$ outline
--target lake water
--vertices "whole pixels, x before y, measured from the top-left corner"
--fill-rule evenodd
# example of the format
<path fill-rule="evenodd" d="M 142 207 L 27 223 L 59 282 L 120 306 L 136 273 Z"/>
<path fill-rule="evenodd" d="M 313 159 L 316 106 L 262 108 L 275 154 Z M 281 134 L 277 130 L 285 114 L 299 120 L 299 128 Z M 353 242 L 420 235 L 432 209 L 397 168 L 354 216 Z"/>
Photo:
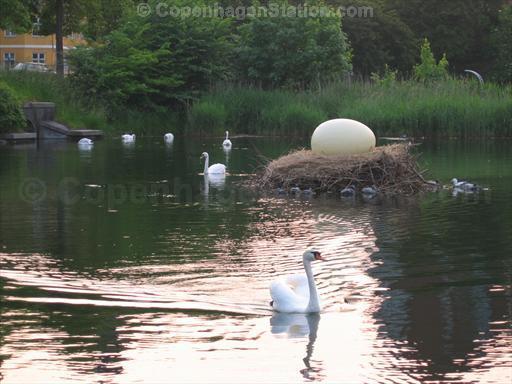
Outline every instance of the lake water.
<path fill-rule="evenodd" d="M 221 140 L 177 139 L 171 148 L 158 138 L 137 140 L 135 146 L 123 146 L 119 140 L 99 141 L 91 151 L 80 151 L 73 143 L 0 147 L 0 382 L 5 383 L 66 383 L 249 382 L 420 383 L 437 382 L 512 383 L 512 147 L 509 142 L 432 143 L 419 146 L 421 164 L 445 184 L 453 177 L 469 178 L 489 189 L 480 193 L 452 195 L 450 189 L 411 198 L 342 200 L 337 196 L 299 197 L 257 196 L 240 189 L 237 184 L 257 168 L 265 158 L 272 158 L 307 143 L 287 139 L 233 138 L 233 149 L 227 158 L 220 146 Z M 307 248 L 318 248 L 328 260 L 312 265 L 325 311 L 316 316 L 276 314 L 270 311 L 269 283 L 279 276 L 302 272 L 301 255 Z M 212 161 L 227 163 L 230 174 L 225 181 L 204 182 L 199 155 L 208 150 Z"/>

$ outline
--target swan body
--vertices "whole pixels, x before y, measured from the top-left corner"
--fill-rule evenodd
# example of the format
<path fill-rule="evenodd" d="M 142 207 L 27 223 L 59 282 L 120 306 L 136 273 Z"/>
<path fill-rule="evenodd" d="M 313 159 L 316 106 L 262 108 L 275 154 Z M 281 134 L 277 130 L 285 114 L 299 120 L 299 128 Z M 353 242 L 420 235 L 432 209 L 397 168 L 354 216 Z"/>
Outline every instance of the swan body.
<path fill-rule="evenodd" d="M 295 194 L 300 194 L 301 192 L 301 191 L 300 187 L 296 186 L 295 186 L 291 188 L 290 189 L 290 193 Z"/>
<path fill-rule="evenodd" d="M 271 305 L 274 310 L 278 312 L 291 313 L 317 313 L 321 311 L 321 307 L 317 290 L 311 266 L 311 262 L 317 260 L 324 260 L 319 251 L 308 250 L 303 255 L 303 263 L 306 275 L 290 275 L 272 282 L 270 288 L 270 292 L 272 299 Z"/>
<path fill-rule="evenodd" d="M 478 187 L 476 184 L 464 181 L 460 181 L 454 177 L 451 181 L 452 184 L 454 188 L 466 191 L 474 191 L 479 188 Z"/>
<path fill-rule="evenodd" d="M 210 166 L 209 165 L 209 156 L 207 152 L 203 152 L 201 156 L 201 159 L 205 159 L 204 174 L 207 175 L 225 175 L 226 171 L 226 166 L 223 164 L 217 163 Z"/>
<path fill-rule="evenodd" d="M 226 149 L 230 149 L 232 147 L 232 143 L 229 139 L 229 131 L 225 131 L 226 135 L 224 142 L 223 140 L 223 147 Z"/>
<path fill-rule="evenodd" d="M 123 134 L 122 137 L 121 136 L 123 142 L 127 143 L 131 143 L 135 142 L 136 135 L 134 134 Z"/>
<path fill-rule="evenodd" d="M 166 133 L 164 136 L 164 141 L 167 143 L 172 143 L 174 140 L 174 135 L 171 133 Z"/>
<path fill-rule="evenodd" d="M 81 147 L 89 147 L 94 145 L 93 141 L 91 139 L 85 138 L 83 138 L 78 141 L 78 145 Z"/>
<path fill-rule="evenodd" d="M 368 197 L 373 197 L 378 194 L 378 189 L 374 186 L 370 186 L 372 187 L 364 187 L 362 190 L 363 195 L 367 196 Z"/>
<path fill-rule="evenodd" d="M 355 196 L 356 192 L 355 188 L 351 185 L 349 185 L 349 186 L 345 188 L 340 191 L 340 195 L 343 197 L 351 197 Z"/>

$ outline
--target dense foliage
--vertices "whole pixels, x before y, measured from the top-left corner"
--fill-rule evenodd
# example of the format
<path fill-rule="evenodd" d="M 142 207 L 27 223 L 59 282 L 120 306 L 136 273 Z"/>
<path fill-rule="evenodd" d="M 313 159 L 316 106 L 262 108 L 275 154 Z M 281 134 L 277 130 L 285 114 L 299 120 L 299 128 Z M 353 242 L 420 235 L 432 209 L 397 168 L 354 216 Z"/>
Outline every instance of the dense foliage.
<path fill-rule="evenodd" d="M 500 13 L 499 22 L 491 37 L 491 48 L 497 58 L 494 65 L 493 71 L 494 79 L 500 82 L 512 82 L 512 5 L 504 8 Z"/>
<path fill-rule="evenodd" d="M 214 17 L 207 18 L 187 17 L 160 17 L 155 14 L 147 18 L 129 14 L 124 18 L 121 26 L 106 37 L 104 43 L 91 48 L 81 48 L 70 55 L 70 62 L 74 68 L 74 73 L 70 79 L 90 100 L 101 101 L 111 113 L 125 107 L 146 111 L 172 107 L 178 107 L 198 98 L 202 90 L 206 90 L 209 85 L 226 77 L 230 55 L 230 28 L 231 20 Z"/>
<path fill-rule="evenodd" d="M 10 132 L 21 131 L 26 125 L 25 119 L 21 110 L 19 100 L 15 97 L 14 92 L 7 84 L 0 82 L 0 133 L 6 133 Z"/>
<path fill-rule="evenodd" d="M 341 16 L 333 12 L 325 16 L 311 17 L 290 17 L 283 15 L 276 17 L 263 16 L 257 17 L 250 17 L 239 27 L 240 43 L 237 49 L 237 58 L 236 65 L 242 81 L 258 84 L 268 88 L 285 86 L 295 88 L 299 87 L 303 88 L 330 80 L 340 78 L 351 68 L 349 51 L 346 37 L 341 28 Z M 292 12 L 298 8 L 293 8 L 286 2 L 281 2 Z"/>

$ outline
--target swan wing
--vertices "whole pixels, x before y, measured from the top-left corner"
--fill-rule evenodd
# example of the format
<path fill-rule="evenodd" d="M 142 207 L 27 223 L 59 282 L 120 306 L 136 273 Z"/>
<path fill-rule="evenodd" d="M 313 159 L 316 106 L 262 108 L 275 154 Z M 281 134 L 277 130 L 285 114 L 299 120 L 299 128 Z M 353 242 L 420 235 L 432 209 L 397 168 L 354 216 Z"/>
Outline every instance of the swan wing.
<path fill-rule="evenodd" d="M 307 276 L 304 274 L 298 274 L 294 275 L 289 275 L 285 277 L 285 281 L 295 293 L 297 295 L 301 297 L 305 300 L 309 300 L 309 288 Z"/>
<path fill-rule="evenodd" d="M 302 295 L 298 294 L 292 285 L 288 284 L 286 279 L 280 279 L 272 283 L 270 287 L 270 294 L 273 300 L 273 304 L 272 305 L 274 309 L 280 312 L 304 312 L 307 306 L 308 298 Z"/>
<path fill-rule="evenodd" d="M 208 173 L 211 174 L 224 174 L 226 173 L 226 169 L 225 165 L 217 163 L 212 165 L 208 168 Z"/>

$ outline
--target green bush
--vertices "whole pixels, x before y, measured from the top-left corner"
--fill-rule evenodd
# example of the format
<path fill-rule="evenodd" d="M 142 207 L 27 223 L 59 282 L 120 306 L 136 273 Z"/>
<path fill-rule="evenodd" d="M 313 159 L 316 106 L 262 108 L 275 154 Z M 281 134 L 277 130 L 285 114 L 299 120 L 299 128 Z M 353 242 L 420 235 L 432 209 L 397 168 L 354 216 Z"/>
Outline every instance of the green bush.
<path fill-rule="evenodd" d="M 26 122 L 22 110 L 21 110 L 19 101 L 15 95 L 13 90 L 3 82 L 0 82 L 0 133 L 17 132 L 22 131 L 26 126 Z"/>
<path fill-rule="evenodd" d="M 289 17 L 282 15 L 275 17 L 268 17 L 264 15 L 249 17 L 238 27 L 239 41 L 235 58 L 235 67 L 238 71 L 241 80 L 250 83 L 259 84 L 266 88 L 282 87 L 303 89 L 336 79 L 340 78 L 353 67 L 350 63 L 351 57 L 348 41 L 341 28 L 342 23 L 341 16 L 335 12 L 316 17 Z M 292 11 L 297 9 L 287 0 L 280 0 L 271 5 L 278 5 Z M 320 0 L 309 4 L 323 6 L 328 9 Z"/>
<path fill-rule="evenodd" d="M 160 17 L 155 13 L 145 19 L 134 13 L 127 13 L 123 17 L 119 27 L 105 37 L 105 42 L 89 48 L 78 49 L 69 53 L 69 60 L 74 72 L 71 77 L 74 85 L 89 99 L 103 104 L 112 119 L 123 115 L 126 109 L 142 112 L 166 112 L 170 110 L 183 109 L 198 99 L 214 80 L 226 78 L 229 68 L 232 45 L 230 37 L 231 19 L 218 17 Z M 167 4 L 169 8 L 189 6 L 205 7 L 207 0 L 150 0 L 151 9 L 158 9 L 157 3 Z"/>
<path fill-rule="evenodd" d="M 414 69 L 415 78 L 419 81 L 426 82 L 431 82 L 440 80 L 447 79 L 449 75 L 448 72 L 448 66 L 449 64 L 445 53 L 439 62 L 437 63 L 432 51 L 431 46 L 429 41 L 425 37 L 423 44 L 421 48 L 421 63 L 415 66 Z"/>

